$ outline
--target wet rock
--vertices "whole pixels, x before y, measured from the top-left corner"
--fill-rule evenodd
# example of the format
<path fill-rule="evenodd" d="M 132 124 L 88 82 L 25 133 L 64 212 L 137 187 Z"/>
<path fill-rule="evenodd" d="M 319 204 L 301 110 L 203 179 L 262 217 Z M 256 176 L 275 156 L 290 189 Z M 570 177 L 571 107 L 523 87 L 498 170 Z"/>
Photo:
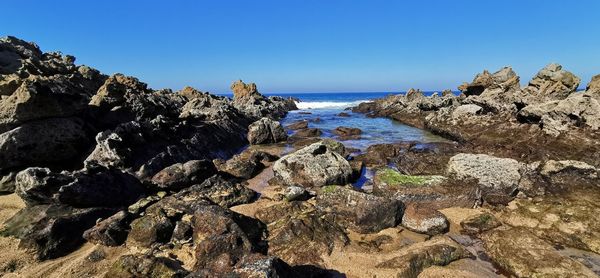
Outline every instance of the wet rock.
<path fill-rule="evenodd" d="M 352 116 L 348 113 L 344 112 L 341 112 L 337 114 L 337 116 L 342 117 L 348 117 Z"/>
<path fill-rule="evenodd" d="M 160 171 L 160 172 L 153 176 L 152 181 L 158 188 L 170 190 L 178 190 L 192 185 L 201 183 L 206 179 L 216 173 L 216 169 L 213 163 L 207 160 L 193 160 L 185 163 L 178 163 L 170 166 Z"/>
<path fill-rule="evenodd" d="M 4 223 L 4 228 L 0 231 L 0 235 L 5 236 L 13 236 L 20 239 L 20 247 L 34 250 L 37 258 L 42 260 L 56 258 L 67 254 L 75 250 L 85 242 L 82 236 L 83 232 L 92 227 L 99 218 L 105 218 L 115 213 L 115 209 L 99 208 L 90 208 L 82 209 L 74 208 L 62 205 L 39 205 L 35 206 L 29 206 L 21 210 Z"/>
<path fill-rule="evenodd" d="M 347 188 L 338 186 L 327 186 L 322 189 L 322 193 L 317 196 L 316 201 L 316 207 L 327 213 L 334 215 L 337 222 L 347 227 L 360 233 L 370 233 L 377 232 L 386 228 L 395 227 L 401 220 L 404 208 L 402 202 L 392 199 L 370 195 Z"/>
<path fill-rule="evenodd" d="M 346 184 L 349 180 L 352 173 L 352 170 L 348 162 L 342 156 L 328 148 L 328 146 L 322 143 L 315 143 L 291 154 L 284 156 L 273 165 L 273 170 L 276 178 L 280 179 L 282 183 L 289 186 L 316 187 L 333 184 Z"/>
<path fill-rule="evenodd" d="M 566 276 L 589 277 L 597 277 L 594 273 L 578 262 L 560 254 L 549 244 L 533 235 L 526 230 L 521 228 L 511 228 L 509 229 L 498 229 L 492 230 L 481 235 L 486 250 L 492 260 L 502 268 L 519 277 L 561 277 Z"/>
<path fill-rule="evenodd" d="M 322 256 L 331 254 L 335 247 L 342 247 L 348 244 L 349 240 L 342 227 L 333 222 L 307 202 L 288 202 L 260 209 L 257 213 L 257 217 L 268 225 L 269 237 L 269 254 L 276 255 L 292 265 L 308 265 L 306 264 L 318 265 L 323 264 Z"/>
<path fill-rule="evenodd" d="M 425 205 L 411 203 L 413 204 L 407 204 L 402 219 L 402 226 L 414 232 L 432 235 L 442 234 L 448 231 L 449 225 L 448 219 L 440 212 Z"/>
<path fill-rule="evenodd" d="M 362 173 L 363 170 L 365 166 L 363 161 L 357 160 L 350 160 L 349 163 L 351 167 L 352 170 L 351 181 L 356 181 L 361 177 Z"/>
<path fill-rule="evenodd" d="M 131 224 L 131 230 L 127 238 L 128 245 L 144 247 L 150 247 L 156 243 L 167 243 L 171 238 L 174 228 L 174 224 L 167 216 L 164 212 L 156 211 L 145 215 L 132 221 Z"/>
<path fill-rule="evenodd" d="M 5 175 L 0 178 L 0 195 L 5 194 L 9 194 L 14 193 L 15 189 L 15 186 L 16 172 L 9 172 L 9 173 Z"/>
<path fill-rule="evenodd" d="M 202 194 L 213 202 L 223 207 L 231 207 L 237 205 L 249 203 L 257 197 L 257 193 L 238 182 L 233 182 L 225 179 L 220 176 L 216 175 L 206 180 L 202 184 L 193 186 L 189 191 L 194 191 Z"/>
<path fill-rule="evenodd" d="M 87 230 L 83 234 L 83 238 L 90 242 L 107 246 L 117 246 L 123 244 L 127 237 L 129 230 L 128 225 L 131 219 L 131 215 L 126 211 L 121 211 L 99 222 L 93 227 Z"/>
<path fill-rule="evenodd" d="M 157 257 L 146 255 L 123 255 L 116 260 L 105 275 L 106 278 L 113 277 L 125 278 L 144 277 L 161 277 L 170 278 L 183 277 L 188 273 L 176 261 L 162 257 Z"/>
<path fill-rule="evenodd" d="M 357 138 L 362 132 L 363 131 L 358 128 L 344 127 L 338 127 L 333 130 L 333 133 L 343 138 Z"/>
<path fill-rule="evenodd" d="M 305 188 L 297 186 L 290 186 L 286 188 L 285 188 L 283 192 L 284 197 L 287 201 L 306 200 L 309 196 L 309 195 Z"/>
<path fill-rule="evenodd" d="M 398 270 L 397 277 L 416 277 L 426 268 L 433 266 L 444 266 L 454 261 L 474 257 L 469 252 L 456 242 L 445 236 L 439 236 L 425 242 L 411 245 L 401 251 L 400 255 L 396 257 L 378 264 L 376 267 L 381 268 Z"/>
<path fill-rule="evenodd" d="M 275 143 L 280 142 L 287 140 L 287 134 L 279 122 L 272 120 L 268 118 L 262 118 L 249 126 L 248 136 L 248 140 L 252 145 L 265 144 Z"/>
<path fill-rule="evenodd" d="M 297 130 L 304 129 L 308 128 L 308 121 L 306 120 L 300 120 L 302 121 L 298 121 L 286 126 L 285 128 L 289 130 Z"/>
<path fill-rule="evenodd" d="M 396 157 L 406 148 L 409 147 L 402 144 L 376 144 L 368 147 L 364 153 L 356 156 L 355 159 L 363 161 L 367 166 L 382 166 L 387 165 L 389 159 Z"/>
<path fill-rule="evenodd" d="M 480 187 L 484 195 L 512 196 L 517 189 L 521 178 L 521 172 L 526 165 L 510 158 L 499 158 L 482 154 L 458 154 L 451 158 L 448 164 L 447 173 L 458 180 L 472 178 L 477 179 Z"/>
<path fill-rule="evenodd" d="M 295 137 L 305 138 L 308 137 L 318 137 L 322 135 L 322 131 L 320 129 L 316 128 L 303 128 L 305 129 L 300 129 L 295 132 L 292 136 Z"/>
<path fill-rule="evenodd" d="M 503 224 L 493 215 L 489 213 L 485 212 L 480 214 L 474 215 L 460 222 L 461 229 L 461 233 L 471 235 L 477 235 L 481 233 L 498 227 Z"/>
<path fill-rule="evenodd" d="M 84 129 L 84 122 L 79 118 L 55 118 L 25 123 L 18 127 L 0 134 L 0 169 L 6 169 L 30 166 L 56 166 L 56 164 L 72 165 L 76 163 L 90 146 L 91 142 Z"/>

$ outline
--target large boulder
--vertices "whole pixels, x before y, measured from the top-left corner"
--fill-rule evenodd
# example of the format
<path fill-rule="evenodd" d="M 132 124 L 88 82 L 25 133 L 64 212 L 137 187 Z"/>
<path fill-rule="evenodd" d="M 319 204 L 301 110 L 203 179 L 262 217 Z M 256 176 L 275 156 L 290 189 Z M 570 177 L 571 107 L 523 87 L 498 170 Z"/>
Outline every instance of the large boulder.
<path fill-rule="evenodd" d="M 482 154 L 471 154 L 461 153 L 452 157 L 448 163 L 447 174 L 459 180 L 470 179 L 476 179 L 482 192 L 484 198 L 493 196 L 501 198 L 504 197 L 509 198 L 514 195 L 518 188 L 521 177 L 521 173 L 526 165 L 510 158 L 500 158 Z"/>
<path fill-rule="evenodd" d="M 325 144 L 319 142 L 308 146 L 291 154 L 284 156 L 274 164 L 273 169 L 275 175 L 283 184 L 291 186 L 293 185 L 307 187 L 319 187 L 327 185 L 340 184 L 345 184 L 349 181 L 352 174 L 352 169 L 346 159 L 339 154 L 333 151 Z"/>
<path fill-rule="evenodd" d="M 254 145 L 263 144 L 276 143 L 287 140 L 287 134 L 279 122 L 272 120 L 268 118 L 261 118 L 261 119 L 253 123 L 249 127 L 248 136 L 248 140 L 250 144 Z"/>
<path fill-rule="evenodd" d="M 333 215 L 338 222 L 347 227 L 360 233 L 370 233 L 377 232 L 386 228 L 395 227 L 401 221 L 404 208 L 404 204 L 398 200 L 376 196 L 356 191 L 345 187 L 335 186 L 328 186 L 323 188 L 322 193 L 316 197 L 316 207 L 329 214 Z"/>

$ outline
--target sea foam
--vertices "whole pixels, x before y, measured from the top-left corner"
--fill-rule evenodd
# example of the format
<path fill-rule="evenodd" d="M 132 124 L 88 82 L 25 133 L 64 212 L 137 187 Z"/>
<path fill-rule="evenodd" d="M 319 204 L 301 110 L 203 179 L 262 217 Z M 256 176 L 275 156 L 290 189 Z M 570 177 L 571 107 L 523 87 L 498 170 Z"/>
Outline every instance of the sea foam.
<path fill-rule="evenodd" d="M 338 108 L 343 108 L 355 106 L 359 104 L 364 102 L 368 102 L 370 100 L 356 100 L 358 101 L 348 102 L 305 102 L 299 101 L 301 102 L 296 102 L 297 107 L 300 109 L 317 109 Z"/>

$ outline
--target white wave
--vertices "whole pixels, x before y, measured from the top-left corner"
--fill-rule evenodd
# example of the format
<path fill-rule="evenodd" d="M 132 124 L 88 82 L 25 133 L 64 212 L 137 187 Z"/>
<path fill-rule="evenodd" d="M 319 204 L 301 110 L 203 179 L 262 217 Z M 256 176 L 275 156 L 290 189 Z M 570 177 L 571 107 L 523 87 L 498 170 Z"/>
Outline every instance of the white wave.
<path fill-rule="evenodd" d="M 370 100 L 357 100 L 359 101 L 347 102 L 305 102 L 299 101 L 301 102 L 296 102 L 297 107 L 300 109 L 317 109 L 338 108 L 345 108 L 355 106 L 359 104 L 364 102 L 368 102 Z"/>

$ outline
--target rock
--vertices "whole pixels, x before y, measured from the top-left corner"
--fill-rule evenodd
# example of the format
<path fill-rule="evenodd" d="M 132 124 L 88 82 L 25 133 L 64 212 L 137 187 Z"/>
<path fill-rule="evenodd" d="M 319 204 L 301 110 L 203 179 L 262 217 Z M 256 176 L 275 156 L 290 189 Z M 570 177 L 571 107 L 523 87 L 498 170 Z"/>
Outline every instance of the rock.
<path fill-rule="evenodd" d="M 281 142 L 287 140 L 287 134 L 279 122 L 274 121 L 268 118 L 262 118 L 249 126 L 248 139 L 251 145 L 268 144 Z"/>
<path fill-rule="evenodd" d="M 584 277 L 596 277 L 596 275 L 582 264 L 558 253 L 551 245 L 533 235 L 523 228 L 511 228 L 509 229 L 495 229 L 481 235 L 486 250 L 491 259 L 503 269 L 519 277 L 565 277 L 569 276 Z"/>
<path fill-rule="evenodd" d="M 240 262 L 238 262 L 234 271 L 233 272 L 241 277 L 302 277 L 285 262 L 277 257 L 260 255 L 261 254 L 253 254 L 243 258 Z"/>
<path fill-rule="evenodd" d="M 513 159 L 507 158 L 499 158 L 483 154 L 466 154 L 462 153 L 454 156 L 449 160 L 447 173 L 458 180 L 472 178 L 477 179 L 481 190 L 483 191 L 483 195 L 497 195 L 510 197 L 516 192 L 521 178 L 521 171 L 524 169 L 525 165 Z"/>
<path fill-rule="evenodd" d="M 461 233 L 471 235 L 477 235 L 481 233 L 498 227 L 502 225 L 502 224 L 495 216 L 490 213 L 485 212 L 483 213 L 474 215 L 460 222 L 461 229 Z"/>
<path fill-rule="evenodd" d="M 586 93 L 593 94 L 591 95 L 596 95 L 600 94 L 600 74 L 598 75 L 593 76 L 591 80 L 586 87 Z"/>
<path fill-rule="evenodd" d="M 365 166 L 364 165 L 363 161 L 355 160 L 350 160 L 349 163 L 351 167 L 352 170 L 351 181 L 357 181 L 362 175 L 363 170 Z"/>
<path fill-rule="evenodd" d="M 225 162 L 217 161 L 215 164 L 218 170 L 237 178 L 245 179 L 249 179 L 260 173 L 260 171 L 266 167 L 265 163 L 267 163 L 276 160 L 277 158 L 265 152 L 248 149 L 243 152 L 233 157 Z"/>
<path fill-rule="evenodd" d="M 462 105 L 457 107 L 452 113 L 452 117 L 456 119 L 460 119 L 464 117 L 476 115 L 482 111 L 482 107 L 479 106 L 474 104 L 465 104 L 467 105 Z"/>
<path fill-rule="evenodd" d="M 4 228 L 0 231 L 0 235 L 5 236 L 13 236 L 20 239 L 19 247 L 24 248 L 29 248 L 34 250 L 37 258 L 41 260 L 56 258 L 67 254 L 75 250 L 85 242 L 82 235 L 85 231 L 95 225 L 97 219 L 107 217 L 115 213 L 115 209 L 99 208 L 88 208 L 82 209 L 74 208 L 62 205 L 38 205 L 36 206 L 29 206 L 21 210 L 4 223 Z"/>
<path fill-rule="evenodd" d="M 442 234 L 448 231 L 449 225 L 448 219 L 443 214 L 436 210 L 431 208 L 432 207 L 412 203 L 414 204 L 407 204 L 402 219 L 402 226 L 414 232 L 432 235 Z"/>
<path fill-rule="evenodd" d="M 184 163 L 178 163 L 170 166 L 162 170 L 152 177 L 152 182 L 157 185 L 158 188 L 170 190 L 177 190 L 188 187 L 192 185 L 201 183 L 206 179 L 217 173 L 217 171 L 213 163 L 207 160 L 194 160 Z"/>
<path fill-rule="evenodd" d="M 360 138 L 360 134 L 362 134 L 362 130 L 358 128 L 342 127 L 338 127 L 333 130 L 333 133 L 344 139 L 351 139 L 349 140 Z"/>
<path fill-rule="evenodd" d="M 322 135 L 322 131 L 320 129 L 316 128 L 303 128 L 305 129 L 300 129 L 296 131 L 293 135 L 293 137 L 298 137 L 302 138 L 311 137 L 318 137 Z"/>
<path fill-rule="evenodd" d="M 345 158 L 348 154 L 347 150 L 344 144 L 340 142 L 333 139 L 327 138 L 325 138 L 318 141 L 318 142 L 327 146 L 327 148 L 333 152 L 337 153 Z"/>
<path fill-rule="evenodd" d="M 123 244 L 127 237 L 129 230 L 128 224 L 129 224 L 131 216 L 127 211 L 120 211 L 112 216 L 99 222 L 93 227 L 87 230 L 83 234 L 83 238 L 90 242 L 107 246 L 117 246 Z"/>
<path fill-rule="evenodd" d="M 570 72 L 563 70 L 561 65 L 557 64 L 550 64 L 538 72 L 536 76 L 530 81 L 528 86 L 523 89 L 524 94 L 529 97 L 529 102 L 540 102 L 550 100 L 557 100 L 565 98 L 577 90 L 581 80 L 576 76 Z"/>
<path fill-rule="evenodd" d="M 330 150 L 324 143 L 315 143 L 291 154 L 284 156 L 274 164 L 273 169 L 275 176 L 281 180 L 283 184 L 290 186 L 315 187 L 319 187 L 332 184 L 346 184 L 349 180 L 352 173 L 352 170 L 348 162 L 339 154 Z"/>
<path fill-rule="evenodd" d="M 284 197 L 287 201 L 306 200 L 309 196 L 309 195 L 305 188 L 297 186 L 290 186 L 286 188 L 285 188 L 283 192 Z"/>
<path fill-rule="evenodd" d="M 257 89 L 256 84 L 252 83 L 248 84 L 244 83 L 240 80 L 239 80 L 230 85 L 234 95 L 233 100 L 233 104 L 235 107 L 249 116 L 258 119 L 264 117 L 269 117 L 277 119 L 282 117 L 290 110 L 296 110 L 297 108 L 295 102 L 292 98 L 284 99 L 280 97 L 273 97 L 267 98 L 260 94 Z"/>
<path fill-rule="evenodd" d="M 329 255 L 335 247 L 342 247 L 348 244 L 349 240 L 343 229 L 320 212 L 315 210 L 314 207 L 306 202 L 286 202 L 281 204 L 275 205 L 260 209 L 257 213 L 257 217 L 268 225 L 269 237 L 269 254 L 276 255 L 292 265 L 319 265 L 323 264 L 323 256 Z"/>
<path fill-rule="evenodd" d="M 211 269 L 219 272 L 233 267 L 244 256 L 261 250 L 260 242 L 263 236 L 264 225 L 257 220 L 233 212 L 214 205 L 201 207 L 194 213 L 193 232 L 193 236 L 195 244 L 196 269 Z"/>
<path fill-rule="evenodd" d="M 18 127 L 0 134 L 0 170 L 15 168 L 23 168 L 29 166 L 39 166 L 76 165 L 75 161 L 79 161 L 90 146 L 90 141 L 84 129 L 84 122 L 78 118 L 55 118 L 25 123 Z"/>
<path fill-rule="evenodd" d="M 422 187 L 440 184 L 446 180 L 446 178 L 442 176 L 430 175 L 417 175 L 413 176 L 409 175 L 404 175 L 400 173 L 396 170 L 389 168 L 383 168 L 376 171 L 374 178 L 374 183 L 378 185 L 379 188 L 390 187 Z"/>
<path fill-rule="evenodd" d="M 123 255 L 115 261 L 104 276 L 106 278 L 118 277 L 119 278 L 150 277 L 160 277 L 169 278 L 184 277 L 187 273 L 177 262 L 171 259 L 162 257 L 157 257 L 146 255 Z"/>
<path fill-rule="evenodd" d="M 297 130 L 304 129 L 308 128 L 308 121 L 306 120 L 302 120 L 293 123 L 285 127 L 286 129 L 291 130 Z"/>
<path fill-rule="evenodd" d="M 433 266 L 444 266 L 454 261 L 474 257 L 471 253 L 447 236 L 437 236 L 427 241 L 411 245 L 401 250 L 400 255 L 386 261 L 380 263 L 375 267 L 389 269 L 393 269 L 398 272 L 396 277 L 416 277 L 426 268 Z"/>
<path fill-rule="evenodd" d="M 585 178 L 596 179 L 598 178 L 598 169 L 584 162 L 571 160 L 565 160 L 561 161 L 549 160 L 541 167 L 540 174 L 547 177 L 563 173 L 573 172 Z"/>
<path fill-rule="evenodd" d="M 213 202 L 223 207 L 229 207 L 249 203 L 257 197 L 257 193 L 250 189 L 240 183 L 229 181 L 217 175 L 205 180 L 202 184 L 193 186 L 189 191 L 195 191 L 202 194 Z"/>
<path fill-rule="evenodd" d="M 16 172 L 9 172 L 9 173 L 5 175 L 0 178 L 0 195 L 5 194 L 9 194 L 14 193 L 15 189 L 15 186 Z"/>
<path fill-rule="evenodd" d="M 67 184 L 73 180 L 63 175 L 51 172 L 49 168 L 35 168 L 28 168 L 18 173 L 15 179 L 15 193 L 29 206 L 33 206 L 43 204 L 52 204 L 54 192 L 55 194 L 63 184 Z"/>
<path fill-rule="evenodd" d="M 352 116 L 348 113 L 344 112 L 341 112 L 337 114 L 337 116 L 342 117 L 348 117 Z"/>
<path fill-rule="evenodd" d="M 461 92 L 467 96 L 472 96 L 481 95 L 487 90 L 487 94 L 495 93 L 494 91 L 498 89 L 502 92 L 515 91 L 519 89 L 519 78 L 513 70 L 509 67 L 505 67 L 492 74 L 485 70 L 480 74 L 478 74 L 470 84 L 465 83 L 458 88 Z"/>
<path fill-rule="evenodd" d="M 171 238 L 174 228 L 174 224 L 163 212 L 153 212 L 155 213 L 148 214 L 136 219 L 131 222 L 131 230 L 127 238 L 128 245 L 144 247 L 150 247 L 156 243 L 167 243 Z"/>
<path fill-rule="evenodd" d="M 377 232 L 386 228 L 395 227 L 401 220 L 404 208 L 402 202 L 395 200 L 371 195 L 340 186 L 328 186 L 323 188 L 322 193 L 317 196 L 316 201 L 316 207 L 327 213 L 334 215 L 337 222 L 359 233 L 372 233 Z"/>
<path fill-rule="evenodd" d="M 356 156 L 355 159 L 363 161 L 367 166 L 382 166 L 387 165 L 388 159 L 396 157 L 407 147 L 400 144 L 375 144 L 368 147 L 365 152 L 361 154 Z"/>

